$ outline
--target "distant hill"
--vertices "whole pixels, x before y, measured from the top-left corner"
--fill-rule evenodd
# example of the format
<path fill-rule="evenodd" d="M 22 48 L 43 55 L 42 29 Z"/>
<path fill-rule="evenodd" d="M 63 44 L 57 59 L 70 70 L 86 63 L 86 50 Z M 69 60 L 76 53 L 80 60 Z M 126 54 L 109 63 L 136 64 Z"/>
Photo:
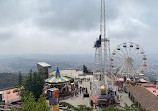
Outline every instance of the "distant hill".
<path fill-rule="evenodd" d="M 0 59 L 0 74 L 1 72 L 14 73 L 18 73 L 19 71 L 24 74 L 27 74 L 30 70 L 31 68 L 33 71 L 37 71 L 37 68 L 36 63 L 40 61 L 42 61 L 46 62 L 52 66 L 51 70 L 49 71 L 55 70 L 57 66 L 61 69 L 82 69 L 82 66 L 85 65 L 90 69 L 92 69 L 93 65 L 94 59 L 93 55 L 88 55 L 84 54 L 82 55 L 76 54 L 72 55 L 58 55 L 40 54 L 32 54 L 28 55 L 12 56 L 3 58 L 2 56 Z"/>
<path fill-rule="evenodd" d="M 17 86 L 18 82 L 18 75 L 17 74 L 9 73 L 0 73 L 0 90 L 6 88 L 14 87 Z"/>
<path fill-rule="evenodd" d="M 0 56 L 0 73 L 4 73 L 2 72 L 9 73 L 18 73 L 19 71 L 23 74 L 28 74 L 31 68 L 33 71 L 37 71 L 37 68 L 36 63 L 42 61 L 46 62 L 52 66 L 52 68 L 48 71 L 51 72 L 55 70 L 56 70 L 57 65 L 60 69 L 60 70 L 65 69 L 78 69 L 82 70 L 82 66 L 85 65 L 92 71 L 93 71 L 94 61 L 94 54 L 25 54 L 25 55 L 7 56 Z M 158 61 L 157 54 L 148 54 L 147 57 L 147 66 L 145 69 L 145 76 L 151 77 L 154 78 L 158 77 Z"/>

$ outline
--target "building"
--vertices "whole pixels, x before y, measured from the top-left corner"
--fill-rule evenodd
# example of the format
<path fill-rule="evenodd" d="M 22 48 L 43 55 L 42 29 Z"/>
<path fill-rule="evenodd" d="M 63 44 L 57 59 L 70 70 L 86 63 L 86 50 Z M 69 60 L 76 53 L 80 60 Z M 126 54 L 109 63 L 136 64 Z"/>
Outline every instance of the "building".
<path fill-rule="evenodd" d="M 152 85 L 147 85 L 148 84 L 141 86 L 142 85 L 129 86 L 128 91 L 129 97 L 138 107 L 142 107 L 143 109 L 149 111 L 147 110 L 152 111 L 158 111 L 158 100 L 157 91 L 158 91 L 155 87 L 154 92 L 153 90 L 154 86 L 153 88 Z M 156 93 L 155 91 L 156 89 Z"/>
<path fill-rule="evenodd" d="M 21 103 L 19 102 L 20 100 L 19 91 L 21 90 L 17 88 L 12 88 L 14 89 L 7 89 L 0 91 L 0 111 L 6 111 L 7 109 L 7 111 L 12 109 L 13 107 L 15 109 L 20 107 Z"/>
<path fill-rule="evenodd" d="M 51 69 L 51 65 L 47 64 L 49 63 L 43 62 L 37 62 L 37 67 L 38 71 L 44 71 L 45 77 L 46 78 L 48 78 L 48 75 L 49 71 L 48 71 L 50 67 Z"/>
<path fill-rule="evenodd" d="M 3 100 L 3 94 L 2 96 L 3 92 L 4 91 L 0 91 L 0 102 L 4 101 Z"/>
<path fill-rule="evenodd" d="M 12 89 L 8 89 L 1 91 L 0 92 L 0 102 L 10 103 L 19 101 L 20 99 L 20 97 L 18 93 L 19 93 L 19 89 L 18 88 L 14 88 Z"/>

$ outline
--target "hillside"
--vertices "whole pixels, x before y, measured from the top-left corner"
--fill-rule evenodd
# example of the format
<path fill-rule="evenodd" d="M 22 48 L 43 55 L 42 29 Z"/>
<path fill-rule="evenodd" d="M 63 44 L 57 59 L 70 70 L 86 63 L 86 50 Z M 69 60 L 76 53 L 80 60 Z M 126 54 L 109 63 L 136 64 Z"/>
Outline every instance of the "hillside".
<path fill-rule="evenodd" d="M 18 83 L 18 75 L 17 74 L 9 73 L 0 73 L 0 90 L 6 88 L 13 87 L 17 85 Z"/>
<path fill-rule="evenodd" d="M 92 65 L 94 60 L 92 59 L 95 58 L 91 55 L 44 55 L 40 54 L 36 55 L 36 54 L 34 55 L 30 55 L 12 56 L 8 57 L 4 58 L 5 57 L 0 57 L 0 73 L 3 72 L 16 73 L 20 72 L 24 74 L 27 74 L 30 70 L 31 68 L 33 71 L 37 71 L 37 68 L 36 63 L 40 61 L 44 61 L 48 63 L 52 66 L 52 69 L 49 71 L 56 70 L 57 65 L 61 69 L 82 69 L 83 64 L 87 66 L 90 70 L 91 69 L 93 65 Z"/>

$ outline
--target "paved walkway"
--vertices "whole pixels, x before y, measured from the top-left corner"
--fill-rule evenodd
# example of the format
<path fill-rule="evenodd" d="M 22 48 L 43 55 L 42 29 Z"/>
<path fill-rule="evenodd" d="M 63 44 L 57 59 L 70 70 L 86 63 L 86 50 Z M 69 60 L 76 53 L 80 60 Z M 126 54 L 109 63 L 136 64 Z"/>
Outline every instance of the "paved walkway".
<path fill-rule="evenodd" d="M 128 106 L 130 106 L 134 103 L 129 99 L 128 94 L 129 93 L 121 92 L 123 93 L 118 93 L 119 98 L 120 102 L 120 104 L 123 108 L 125 106 L 125 102 Z"/>
<path fill-rule="evenodd" d="M 83 93 L 79 94 L 78 95 L 71 98 L 70 98 L 63 100 L 59 101 L 62 102 L 66 102 L 72 104 L 73 106 L 82 105 L 90 106 L 89 101 L 89 97 L 85 98 L 87 97 L 83 98 Z M 90 82 L 82 82 L 82 84 L 79 84 L 79 88 L 80 86 L 86 88 L 87 88 L 89 94 L 90 88 L 89 90 L 90 86 Z"/>

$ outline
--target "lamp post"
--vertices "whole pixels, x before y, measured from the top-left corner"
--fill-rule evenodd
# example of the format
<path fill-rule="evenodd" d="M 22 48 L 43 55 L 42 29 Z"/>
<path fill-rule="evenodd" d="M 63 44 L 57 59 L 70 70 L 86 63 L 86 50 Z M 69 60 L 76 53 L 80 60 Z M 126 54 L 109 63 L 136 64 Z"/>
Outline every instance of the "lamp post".
<path fill-rule="evenodd" d="M 6 106 L 6 110 L 8 106 L 7 107 L 8 97 L 8 91 L 6 92 L 7 96 Z"/>
<path fill-rule="evenodd" d="M 7 96 L 6 108 L 8 108 L 8 94 L 10 94 L 10 91 L 8 91 L 6 92 Z"/>

